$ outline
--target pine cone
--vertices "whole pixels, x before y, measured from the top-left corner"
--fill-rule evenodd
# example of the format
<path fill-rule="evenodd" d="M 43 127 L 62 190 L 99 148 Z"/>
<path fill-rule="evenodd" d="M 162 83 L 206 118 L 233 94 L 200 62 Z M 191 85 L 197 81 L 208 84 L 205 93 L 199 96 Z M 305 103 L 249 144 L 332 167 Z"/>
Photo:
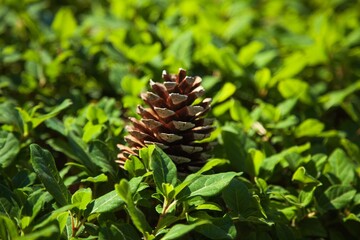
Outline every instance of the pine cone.
<path fill-rule="evenodd" d="M 212 125 L 213 119 L 204 118 L 204 116 L 210 109 L 211 98 L 206 98 L 197 104 L 193 104 L 195 100 L 202 96 L 205 91 L 201 84 L 202 79 L 199 77 L 188 77 L 184 69 L 179 69 L 178 75 L 170 75 L 164 70 L 162 74 L 163 83 L 158 83 L 150 80 L 150 84 L 152 91 L 141 94 L 141 98 L 146 102 L 149 108 L 144 108 L 138 105 L 137 112 L 142 118 L 140 121 L 135 118 L 129 118 L 134 126 L 127 126 L 126 129 L 130 135 L 126 136 L 125 139 L 129 147 L 119 144 L 120 153 L 117 161 L 122 168 L 131 153 L 133 155 L 138 155 L 138 150 L 143 147 L 150 144 L 155 144 L 168 154 L 177 166 L 179 173 L 187 173 L 195 171 L 201 168 L 210 156 L 206 152 L 211 149 L 211 144 L 198 141 L 207 138 L 214 129 Z"/>

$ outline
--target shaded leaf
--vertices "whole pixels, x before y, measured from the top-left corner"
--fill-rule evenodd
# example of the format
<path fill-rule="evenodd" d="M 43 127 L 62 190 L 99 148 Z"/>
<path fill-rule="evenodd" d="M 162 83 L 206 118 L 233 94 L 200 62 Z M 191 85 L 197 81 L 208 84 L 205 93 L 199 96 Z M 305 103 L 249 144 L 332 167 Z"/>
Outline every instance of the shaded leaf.
<path fill-rule="evenodd" d="M 152 154 L 151 159 L 151 167 L 153 171 L 153 175 L 155 183 L 157 187 L 160 191 L 164 193 L 163 191 L 162 184 L 164 183 L 168 183 L 172 185 L 173 186 L 175 186 L 177 181 L 177 171 L 176 166 L 172 161 L 160 148 L 156 146 Z"/>
<path fill-rule="evenodd" d="M 0 213 L 0 238 L 5 240 L 6 239 L 15 239 L 17 236 L 18 238 L 18 230 L 14 222 L 4 214 Z"/>
<path fill-rule="evenodd" d="M 242 215 L 246 213 L 246 211 L 250 206 L 252 199 L 248 189 L 245 184 L 240 181 L 236 179 L 233 179 L 227 187 L 223 190 L 222 195 L 225 202 L 229 210 L 233 211 L 237 214 L 242 214 Z"/>
<path fill-rule="evenodd" d="M 145 235 L 146 233 L 150 233 L 151 232 L 151 228 L 145 217 L 144 213 L 138 208 L 135 205 L 133 200 L 129 182 L 125 179 L 121 179 L 119 184 L 116 184 L 115 187 L 117 194 L 123 199 L 124 199 L 126 206 L 125 210 L 126 209 L 131 218 L 132 222 L 137 229 Z"/>
<path fill-rule="evenodd" d="M 202 225 L 197 227 L 196 231 L 207 237 L 207 239 L 235 239 L 237 235 L 237 232 L 232 220 L 228 215 L 226 215 L 222 218 L 215 218 L 211 219 L 211 223 Z"/>
<path fill-rule="evenodd" d="M 338 148 L 330 155 L 328 160 L 330 164 L 331 168 L 331 172 L 333 172 L 339 179 L 344 185 L 348 185 L 352 183 L 355 179 L 355 171 L 354 173 L 355 166 L 351 161 L 347 155 L 343 150 Z"/>
<path fill-rule="evenodd" d="M 71 203 L 71 195 L 60 176 L 58 171 L 57 171 L 55 163 L 53 158 L 50 152 L 41 148 L 38 144 L 31 144 L 30 149 L 31 159 L 32 165 L 37 175 L 44 185 L 45 187 L 58 203 L 62 206 L 66 205 Z"/>
<path fill-rule="evenodd" d="M 9 132 L 3 131 L 0 130 L 0 168 L 5 168 L 11 165 L 13 161 L 14 161 L 17 154 L 19 153 L 20 149 L 20 141 L 16 138 L 14 134 Z"/>
<path fill-rule="evenodd" d="M 332 185 L 321 194 L 319 195 L 318 202 L 320 209 L 324 212 L 335 209 L 340 209 L 344 207 L 351 202 L 356 193 L 356 191 L 353 187 L 347 186 L 336 185 Z"/>
<path fill-rule="evenodd" d="M 162 240 L 166 240 L 177 239 L 182 236 L 192 231 L 197 228 L 197 227 L 205 224 L 209 222 L 208 221 L 202 220 L 200 221 L 198 221 L 191 224 L 185 225 L 187 224 L 177 224 L 171 227 L 169 231 L 162 237 Z"/>

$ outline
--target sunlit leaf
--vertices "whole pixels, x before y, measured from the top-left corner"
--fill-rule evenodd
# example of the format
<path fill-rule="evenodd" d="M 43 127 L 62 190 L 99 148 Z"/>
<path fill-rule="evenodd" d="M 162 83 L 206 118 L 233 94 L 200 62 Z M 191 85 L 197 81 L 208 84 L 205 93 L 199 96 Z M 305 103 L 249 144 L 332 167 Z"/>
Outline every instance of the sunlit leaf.
<path fill-rule="evenodd" d="M 323 123 L 316 119 L 307 119 L 299 125 L 295 130 L 295 133 L 296 137 L 300 138 L 301 137 L 314 137 L 321 133 L 325 127 L 325 126 Z"/>
<path fill-rule="evenodd" d="M 52 23 L 52 27 L 55 32 L 59 35 L 61 39 L 66 39 L 72 36 L 76 30 L 77 26 L 77 22 L 72 11 L 69 7 L 63 7 L 57 12 L 54 20 Z"/>

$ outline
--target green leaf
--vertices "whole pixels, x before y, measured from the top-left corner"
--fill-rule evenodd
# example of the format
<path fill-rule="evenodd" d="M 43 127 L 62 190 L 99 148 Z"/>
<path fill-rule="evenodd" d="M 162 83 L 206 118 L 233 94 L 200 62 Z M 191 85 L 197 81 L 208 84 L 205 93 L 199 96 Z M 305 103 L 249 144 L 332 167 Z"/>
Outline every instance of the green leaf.
<path fill-rule="evenodd" d="M 229 185 L 222 191 L 222 195 L 226 205 L 227 205 L 228 209 L 235 212 L 235 213 L 244 215 L 246 212 L 251 206 L 250 206 L 252 199 L 250 195 L 249 190 L 244 183 L 236 179 L 232 179 Z"/>
<path fill-rule="evenodd" d="M 129 183 L 126 179 L 121 179 L 119 184 L 116 184 L 115 187 L 116 191 L 121 198 L 124 199 L 126 206 L 125 210 L 126 209 L 129 214 L 133 224 L 134 224 L 137 229 L 145 235 L 146 233 L 150 233 L 151 232 L 151 228 L 145 217 L 144 213 L 138 208 L 135 205 L 133 200 L 131 191 L 131 187 Z"/>
<path fill-rule="evenodd" d="M 4 214 L 2 213 L 0 213 L 0 238 L 5 240 L 6 239 L 14 239 L 18 237 L 18 230 L 14 222 Z"/>
<path fill-rule="evenodd" d="M 291 115 L 285 119 L 275 123 L 268 124 L 267 126 L 268 128 L 277 129 L 284 129 L 292 127 L 298 124 L 299 121 L 297 117 L 293 115 Z"/>
<path fill-rule="evenodd" d="M 280 93 L 283 97 L 287 99 L 290 98 L 298 98 L 305 102 L 309 103 L 310 99 L 307 92 L 308 92 L 309 86 L 307 83 L 301 80 L 297 79 L 288 79 L 281 81 L 278 85 L 278 89 Z"/>
<path fill-rule="evenodd" d="M 239 176 L 242 174 L 240 173 L 231 172 L 227 172 L 225 173 L 221 173 L 209 175 L 203 175 L 196 178 L 181 192 L 178 195 L 178 199 L 184 198 L 188 198 L 196 196 L 200 196 L 207 197 L 213 196 L 221 192 L 230 182 L 234 177 Z"/>
<path fill-rule="evenodd" d="M 340 209 L 344 207 L 351 202 L 356 193 L 356 191 L 353 187 L 349 186 L 333 185 L 326 189 L 325 192 L 320 194 L 318 200 L 318 204 L 322 212 L 327 212 L 325 211 L 336 209 Z"/>
<path fill-rule="evenodd" d="M 236 86 L 232 83 L 228 82 L 226 82 L 223 86 L 217 93 L 214 97 L 212 103 L 213 104 L 219 103 L 224 101 L 230 97 L 234 94 L 236 90 Z"/>
<path fill-rule="evenodd" d="M 93 162 L 98 166 L 100 167 L 102 172 L 106 172 L 110 173 L 110 177 L 115 180 L 117 178 L 118 170 L 117 172 L 118 167 L 115 161 L 114 160 L 116 157 L 112 150 L 108 147 L 106 143 L 103 142 L 98 140 L 96 140 L 89 142 L 88 156 L 89 155 L 90 157 L 92 162 Z"/>
<path fill-rule="evenodd" d="M 184 31 L 179 34 L 170 45 L 167 49 L 166 52 L 167 60 L 166 58 L 165 63 L 170 63 L 175 65 L 174 61 L 179 63 L 177 65 L 182 66 L 185 68 L 189 68 L 191 65 L 192 55 L 193 35 L 191 30 L 187 30 L 189 31 Z"/>
<path fill-rule="evenodd" d="M 99 236 L 99 240 L 113 239 L 122 240 L 136 240 L 140 239 L 140 238 L 136 230 L 132 225 L 128 224 L 115 224 L 115 223 L 105 227 L 101 227 L 100 229 Z"/>
<path fill-rule="evenodd" d="M 253 149 L 249 149 L 249 155 L 247 159 L 246 157 L 245 164 L 245 168 L 247 173 L 251 174 L 251 176 L 258 176 L 259 174 L 261 165 L 265 158 L 265 157 L 264 153 L 259 150 L 252 148 Z"/>
<path fill-rule="evenodd" d="M 207 202 L 207 203 L 197 205 L 194 209 L 197 210 L 206 210 L 217 211 L 221 212 L 222 210 L 222 209 L 218 204 L 214 203 Z"/>
<path fill-rule="evenodd" d="M 16 174 L 12 179 L 12 183 L 14 188 L 21 188 L 34 184 L 34 183 L 36 179 L 36 174 L 33 172 L 28 171 L 30 170 L 20 170 L 20 171 L 16 173 Z"/>
<path fill-rule="evenodd" d="M 87 205 L 89 204 L 92 199 L 92 190 L 89 188 L 83 188 L 81 189 L 80 189 L 73 194 L 71 200 L 72 204 L 76 205 L 80 210 L 85 210 Z"/>
<path fill-rule="evenodd" d="M 89 177 L 85 179 L 81 179 L 81 182 L 94 182 L 92 183 L 106 182 L 108 181 L 108 177 L 104 174 L 103 173 L 99 175 L 94 177 Z"/>
<path fill-rule="evenodd" d="M 304 137 L 315 137 L 321 133 L 325 127 L 325 126 L 323 123 L 316 119 L 307 119 L 299 125 L 295 130 L 295 135 L 297 138 Z"/>
<path fill-rule="evenodd" d="M 160 220 L 159 218 L 159 223 L 157 225 L 157 229 L 159 229 L 159 230 L 171 225 L 181 219 L 181 217 L 174 216 L 173 214 L 168 214 L 170 213 L 163 215 L 163 216 Z"/>
<path fill-rule="evenodd" d="M 313 199 L 314 199 L 314 191 L 316 190 L 317 186 L 307 186 L 302 190 L 301 190 L 298 197 L 302 207 L 305 207 L 310 204 Z"/>
<path fill-rule="evenodd" d="M 236 171 L 245 171 L 245 161 L 242 159 L 246 159 L 248 154 L 248 150 L 252 148 L 257 148 L 255 143 L 249 136 L 245 134 L 244 130 L 238 125 L 234 124 L 228 124 L 221 128 L 221 136 L 223 140 L 223 145 L 226 156 L 225 158 L 230 160 L 230 164 L 232 168 Z"/>
<path fill-rule="evenodd" d="M 265 179 L 269 178 L 272 174 L 275 167 L 278 164 L 288 155 L 292 153 L 301 153 L 307 150 L 311 147 L 310 143 L 305 143 L 305 144 L 298 146 L 294 146 L 286 149 L 279 153 L 266 158 L 262 161 L 260 172 L 260 176 Z"/>
<path fill-rule="evenodd" d="M 106 114 L 103 109 L 99 108 L 98 106 L 94 104 L 90 104 L 88 108 L 87 109 L 86 116 L 87 120 L 93 123 L 94 124 L 102 124 L 109 120 Z"/>
<path fill-rule="evenodd" d="M 50 202 L 53 198 L 49 192 L 45 192 L 41 189 L 31 193 L 28 197 L 26 202 L 25 207 L 22 211 L 22 215 L 27 215 L 28 212 L 30 216 L 27 223 L 24 223 L 22 219 L 22 228 L 26 228 L 35 218 L 41 211 L 46 203 Z M 27 217 L 29 216 L 24 216 Z"/>
<path fill-rule="evenodd" d="M 262 68 L 264 69 L 256 70 L 254 78 L 256 86 L 261 90 L 266 89 L 267 89 L 271 78 L 271 73 L 269 69 L 267 68 Z"/>
<path fill-rule="evenodd" d="M 16 155 L 19 153 L 20 149 L 20 142 L 15 136 L 13 133 L 8 132 L 0 130 L 0 169 L 3 168 L 10 166 L 15 159 Z"/>
<path fill-rule="evenodd" d="M 69 7 L 62 7 L 56 14 L 53 22 L 52 23 L 52 28 L 59 36 L 63 40 L 68 38 L 72 36 L 76 30 L 77 26 L 77 23 L 72 11 Z"/>
<path fill-rule="evenodd" d="M 273 84 L 274 83 L 282 79 L 290 78 L 293 77 L 301 71 L 307 64 L 307 60 L 305 56 L 300 52 L 294 52 L 294 53 L 286 58 L 282 67 L 275 75 L 272 80 Z"/>
<path fill-rule="evenodd" d="M 51 239 L 59 235 L 59 229 L 57 225 L 56 224 L 52 224 L 40 230 L 32 232 L 16 239 L 21 240 L 36 240 L 40 238 L 44 238 Z"/>
<path fill-rule="evenodd" d="M 284 101 L 280 102 L 276 107 L 282 116 L 287 116 L 294 108 L 298 101 L 297 98 L 289 98 Z"/>
<path fill-rule="evenodd" d="M 225 164 L 225 163 L 229 163 L 229 161 L 225 159 L 221 159 L 215 158 L 216 159 L 211 159 L 198 171 L 196 173 L 190 174 L 186 177 L 184 181 L 183 181 L 175 187 L 175 196 L 179 193 L 193 181 L 193 179 L 197 178 L 197 177 L 201 176 L 201 174 L 208 171 L 217 166 Z"/>
<path fill-rule="evenodd" d="M 70 132 L 68 136 L 68 140 L 71 147 L 72 151 L 76 157 L 76 160 L 82 164 L 86 169 L 89 175 L 91 176 L 95 176 L 99 174 L 100 173 L 99 168 L 100 164 L 94 161 L 87 150 L 87 147 L 85 143 L 78 137 L 72 132 Z"/>
<path fill-rule="evenodd" d="M 9 124 L 15 126 L 16 130 L 17 129 L 22 135 L 24 131 L 23 126 L 23 121 L 20 114 L 19 113 L 16 109 L 16 106 L 12 103 L 7 101 L 5 102 L 0 104 L 0 123 Z"/>
<path fill-rule="evenodd" d="M 177 171 L 176 166 L 172 161 L 160 148 L 156 146 L 152 154 L 151 159 L 151 167 L 153 171 L 153 175 L 155 183 L 158 189 L 164 194 L 164 190 L 162 188 L 162 184 L 164 183 L 168 183 L 172 185 L 173 186 L 175 186 L 177 181 Z"/>
<path fill-rule="evenodd" d="M 233 104 L 231 105 L 230 110 L 230 114 L 231 118 L 235 121 L 241 121 L 241 122 L 244 126 L 245 129 L 250 129 L 254 121 L 251 117 L 249 112 L 246 108 L 241 105 L 240 101 L 234 99 L 230 99 L 232 100 L 228 102 Z"/>
<path fill-rule="evenodd" d="M 36 144 L 31 144 L 30 147 L 31 162 L 34 169 L 37 175 L 45 187 L 58 203 L 62 206 L 66 205 L 71 203 L 71 195 L 60 176 L 58 171 L 57 171 L 55 163 L 53 158 L 50 152 L 41 148 L 41 147 Z"/>
<path fill-rule="evenodd" d="M 258 52 L 262 50 L 264 46 L 261 42 L 257 41 L 252 41 L 247 45 L 241 48 L 238 58 L 241 64 L 245 66 L 249 65 L 250 64 L 254 61 L 254 57 Z"/>
<path fill-rule="evenodd" d="M 136 156 L 131 155 L 125 162 L 124 167 L 125 170 L 128 171 L 131 177 L 141 176 L 145 174 L 146 172 L 146 170 L 143 162 Z"/>
<path fill-rule="evenodd" d="M 328 160 L 331 167 L 331 172 L 335 174 L 344 185 L 348 185 L 352 184 L 355 180 L 355 166 L 345 152 L 341 149 L 338 148 L 330 155 Z"/>
<path fill-rule="evenodd" d="M 144 165 L 146 169 L 150 169 L 150 164 L 153 152 L 155 148 L 155 145 L 149 145 L 149 146 L 142 148 L 139 151 L 139 156 Z"/>
<path fill-rule="evenodd" d="M 187 224 L 177 224 L 171 227 L 169 231 L 160 239 L 164 240 L 168 240 L 177 239 L 182 236 L 194 230 L 198 227 L 205 224 L 209 223 L 209 221 L 203 220 L 186 225 Z"/>
<path fill-rule="evenodd" d="M 227 215 L 226 215 L 222 218 L 215 218 L 211 219 L 211 223 L 202 225 L 197 227 L 196 231 L 202 234 L 208 238 L 206 239 L 236 239 L 237 233 L 236 228 L 231 218 Z"/>
<path fill-rule="evenodd" d="M 135 62 L 140 64 L 144 64 L 152 61 L 158 56 L 161 51 L 161 44 L 158 42 L 154 42 L 154 43 L 149 45 L 143 44 L 137 44 L 133 45 L 125 51 L 126 54 L 129 59 Z"/>
<path fill-rule="evenodd" d="M 208 160 L 202 168 L 195 173 L 197 175 L 199 175 L 208 171 L 209 171 L 215 167 L 230 163 L 229 162 L 229 160 L 217 158 L 212 158 Z"/>
<path fill-rule="evenodd" d="M 70 212 L 68 211 L 66 212 L 60 213 L 56 218 L 57 222 L 58 220 L 59 226 L 59 232 L 61 232 L 65 229 L 66 225 L 68 222 L 70 216 Z"/>
<path fill-rule="evenodd" d="M 83 129 L 84 131 L 82 138 L 82 139 L 84 142 L 88 142 L 92 140 L 97 138 L 102 132 L 104 129 L 104 128 L 103 124 L 96 124 L 94 125 L 90 122 L 88 122 L 84 127 Z"/>
<path fill-rule="evenodd" d="M 314 185 L 318 186 L 322 183 L 315 178 L 306 172 L 306 169 L 303 167 L 299 167 L 295 172 L 293 175 L 292 180 L 292 181 L 296 181 L 300 182 L 304 184 Z"/>
<path fill-rule="evenodd" d="M 319 101 L 321 102 L 326 110 L 334 106 L 338 106 L 344 103 L 345 98 L 357 91 L 360 90 L 360 81 L 356 81 L 356 82 L 350 85 L 343 89 L 335 91 L 330 92 L 320 97 Z"/>
<path fill-rule="evenodd" d="M 67 108 L 72 105 L 72 101 L 69 99 L 65 99 L 64 101 L 54 107 L 49 113 L 35 117 L 33 121 L 34 127 L 38 126 L 41 123 L 46 120 L 54 117 L 60 113 L 63 110 Z"/>
<path fill-rule="evenodd" d="M 29 111 L 23 110 L 25 109 L 17 108 L 17 109 L 22 118 L 23 122 L 23 128 L 24 136 L 27 136 L 31 130 L 32 130 L 38 126 L 43 122 L 55 116 L 68 107 L 72 104 L 71 100 L 67 99 L 65 99 L 62 103 L 53 108 L 49 113 L 41 115 L 42 114 L 37 114 L 36 111 L 42 108 L 42 104 L 41 106 L 40 104 L 35 106 Z"/>
<path fill-rule="evenodd" d="M 90 214 L 97 213 L 112 212 L 122 207 L 125 203 L 125 201 L 121 198 L 119 196 L 116 191 L 117 190 L 112 190 L 114 191 L 109 192 L 102 196 L 93 200 L 90 204 L 91 210 Z"/>
<path fill-rule="evenodd" d="M 41 229 L 47 226 L 53 222 L 61 215 L 65 212 L 70 212 L 68 211 L 74 208 L 74 206 L 72 205 L 66 205 L 64 206 L 51 211 L 50 215 L 49 215 L 44 219 L 38 223 L 38 224 L 34 226 L 33 231 L 40 229 Z"/>

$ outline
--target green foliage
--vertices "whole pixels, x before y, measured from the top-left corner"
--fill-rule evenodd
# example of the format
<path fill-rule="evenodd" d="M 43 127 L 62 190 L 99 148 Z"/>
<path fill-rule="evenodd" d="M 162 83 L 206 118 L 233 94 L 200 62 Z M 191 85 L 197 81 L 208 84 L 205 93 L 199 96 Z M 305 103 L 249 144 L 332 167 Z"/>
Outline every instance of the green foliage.
<path fill-rule="evenodd" d="M 27 1 L 4 0 L 0 5 L 0 162 L 0 239 L 288 239 L 357 239 L 360 225 L 360 73 L 359 68 L 360 46 L 359 1 L 325 1 L 189 1 L 116 1 Z M 214 98 L 210 117 L 215 118 L 216 129 L 210 138 L 218 142 L 213 151 L 213 156 L 199 171 L 180 177 L 176 166 L 162 150 L 153 145 L 140 149 L 140 158 L 132 155 L 121 170 L 115 161 L 118 150 L 115 144 L 122 143 L 129 117 L 136 117 L 136 106 L 141 103 L 140 93 L 146 90 L 150 78 L 159 81 L 163 69 L 175 73 L 179 67 L 185 68 L 193 75 L 202 76 L 207 97 Z"/>

